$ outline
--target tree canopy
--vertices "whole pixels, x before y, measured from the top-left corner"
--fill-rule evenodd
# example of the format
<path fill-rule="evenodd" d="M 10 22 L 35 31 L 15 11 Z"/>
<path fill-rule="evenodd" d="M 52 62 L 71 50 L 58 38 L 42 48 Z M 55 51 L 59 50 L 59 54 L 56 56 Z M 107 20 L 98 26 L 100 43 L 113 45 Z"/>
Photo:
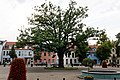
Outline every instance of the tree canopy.
<path fill-rule="evenodd" d="M 20 35 L 17 37 L 18 43 L 18 47 L 22 47 L 25 45 L 35 45 L 37 48 L 42 50 L 43 48 L 46 50 L 53 51 L 58 53 L 59 61 L 59 67 L 64 67 L 63 62 L 63 58 L 64 54 L 69 52 L 72 47 L 73 49 L 76 45 L 77 46 L 76 51 L 79 55 L 79 51 L 81 56 L 84 51 L 84 54 L 87 50 L 87 38 L 93 36 L 99 36 L 101 33 L 98 32 L 105 32 L 103 31 L 95 30 L 94 28 L 90 27 L 84 28 L 87 26 L 81 22 L 81 21 L 89 15 L 87 14 L 88 8 L 86 7 L 79 7 L 81 6 L 76 7 L 77 3 L 71 0 L 67 8 L 65 9 L 63 9 L 59 6 L 54 5 L 50 2 L 43 3 L 43 4 L 39 6 L 35 6 L 34 9 L 35 12 L 28 18 L 28 20 L 29 24 L 33 27 L 27 28 L 24 30 L 18 30 L 20 31 Z"/>
<path fill-rule="evenodd" d="M 106 34 L 105 30 L 99 30 L 97 26 L 97 29 L 96 29 L 92 27 L 87 27 L 86 29 L 79 34 L 78 33 L 75 39 L 77 40 L 75 40 L 75 44 L 77 47 L 75 53 L 76 51 L 76 56 L 80 57 L 79 58 L 79 61 L 82 62 L 85 57 L 86 59 L 87 55 L 86 54 L 90 49 L 88 45 L 88 38 L 93 37 L 99 37 L 98 42 L 99 43 L 103 42 L 101 41 L 106 41 L 104 40 L 108 38 L 104 36 L 102 36 Z"/>
<path fill-rule="evenodd" d="M 98 47 L 96 52 L 97 56 L 101 61 L 102 62 L 104 60 L 108 59 L 110 57 L 112 46 L 113 48 L 113 45 L 110 40 L 109 41 L 101 42 L 103 43 L 99 46 Z"/>
<path fill-rule="evenodd" d="M 119 58 L 120 56 L 120 34 L 119 32 L 116 36 L 117 40 L 115 41 L 116 53 Z"/>
<path fill-rule="evenodd" d="M 13 45 L 10 52 L 9 51 L 9 55 L 12 59 L 17 58 L 16 51 L 15 53 L 14 45 Z"/>
<path fill-rule="evenodd" d="M 34 7 L 35 13 L 34 12 L 30 18 L 29 16 L 29 24 L 35 26 L 28 29 L 23 30 L 19 30 L 21 31 L 21 33 L 18 38 L 18 42 L 22 43 L 22 45 L 25 45 L 30 42 L 39 46 L 40 48 L 43 47 L 46 49 L 54 51 L 58 53 L 59 61 L 59 67 L 63 67 L 63 55 L 68 49 L 69 51 L 69 44 L 70 38 L 74 38 L 77 34 L 79 34 L 84 26 L 81 22 L 82 20 L 88 16 L 86 13 L 88 9 L 86 8 L 88 7 L 82 8 L 84 7 L 75 7 L 76 3 L 77 2 L 71 1 L 67 9 L 63 10 L 58 6 L 53 5 L 51 2 L 42 4 L 41 6 L 36 6 Z"/>
<path fill-rule="evenodd" d="M 96 54 L 99 59 L 101 62 L 102 64 L 102 61 L 108 59 L 109 58 L 111 53 L 111 49 L 113 48 L 113 42 L 108 39 L 110 38 L 108 38 L 106 33 L 104 31 L 100 36 L 98 42 L 99 46 L 98 44 L 98 47 L 96 51 Z"/>
<path fill-rule="evenodd" d="M 36 53 L 34 55 L 34 61 L 36 61 L 36 63 L 38 59 L 39 61 L 41 56 L 40 52 Z"/>

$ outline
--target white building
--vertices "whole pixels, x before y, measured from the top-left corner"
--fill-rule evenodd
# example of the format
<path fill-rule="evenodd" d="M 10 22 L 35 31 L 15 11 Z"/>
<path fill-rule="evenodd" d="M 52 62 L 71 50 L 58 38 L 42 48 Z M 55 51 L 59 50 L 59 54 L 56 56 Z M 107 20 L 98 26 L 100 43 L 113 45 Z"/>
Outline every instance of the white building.
<path fill-rule="evenodd" d="M 18 59 L 19 58 L 23 58 L 27 61 L 25 62 L 31 62 L 32 58 L 33 60 L 34 55 L 33 51 L 28 49 L 15 49 L 15 51 Z M 11 60 L 10 55 L 9 57 L 9 52 L 12 50 L 9 49 L 3 49 L 2 54 L 2 61 L 1 62 L 3 63 L 5 61 L 9 64 Z"/>
<path fill-rule="evenodd" d="M 4 44 L 5 46 L 6 41 L 7 40 L 0 40 L 0 65 L 2 61 L 2 51 Z"/>
<path fill-rule="evenodd" d="M 92 37 L 88 38 L 87 42 L 88 40 L 88 45 L 96 45 L 99 39 L 99 37 Z"/>
<path fill-rule="evenodd" d="M 16 42 L 7 42 L 3 45 L 5 46 L 2 46 L 1 53 L 0 57 L 1 55 L 1 63 L 3 64 L 4 61 L 8 63 L 9 64 L 10 63 L 12 59 L 10 58 L 9 53 L 10 52 L 13 45 L 14 45 L 15 49 L 15 52 L 17 56 L 17 58 L 24 58 L 27 63 L 29 62 L 29 63 L 33 60 L 34 54 L 33 50 L 28 48 L 16 48 L 15 44 L 16 46 Z"/>
<path fill-rule="evenodd" d="M 68 52 L 66 56 L 65 53 L 63 58 L 64 60 L 64 65 L 67 66 L 68 64 L 68 66 L 72 64 L 70 63 L 74 64 L 72 65 L 79 64 L 78 58 L 74 56 L 76 55 L 75 54 L 73 50 L 70 54 L 69 56 Z"/>
<path fill-rule="evenodd" d="M 73 50 L 69 56 L 68 52 L 67 54 L 64 54 L 63 60 L 64 66 L 71 66 L 71 62 L 73 65 L 80 65 L 81 64 L 78 60 L 78 59 L 75 55 L 74 51 Z M 55 57 L 57 57 L 56 64 L 60 63 L 59 62 L 59 60 L 58 56 Z M 55 54 L 57 55 L 57 53 Z"/>

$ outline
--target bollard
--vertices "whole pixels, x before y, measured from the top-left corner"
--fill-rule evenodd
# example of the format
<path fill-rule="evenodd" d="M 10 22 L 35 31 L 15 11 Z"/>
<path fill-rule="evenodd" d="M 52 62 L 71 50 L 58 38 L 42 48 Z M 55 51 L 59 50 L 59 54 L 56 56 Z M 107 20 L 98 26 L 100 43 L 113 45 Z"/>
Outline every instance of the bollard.
<path fill-rule="evenodd" d="M 65 78 L 62 79 L 65 80 Z"/>
<path fill-rule="evenodd" d="M 39 80 L 39 78 L 36 79 Z"/>
<path fill-rule="evenodd" d="M 114 79 L 115 80 L 116 80 L 115 76 Z"/>

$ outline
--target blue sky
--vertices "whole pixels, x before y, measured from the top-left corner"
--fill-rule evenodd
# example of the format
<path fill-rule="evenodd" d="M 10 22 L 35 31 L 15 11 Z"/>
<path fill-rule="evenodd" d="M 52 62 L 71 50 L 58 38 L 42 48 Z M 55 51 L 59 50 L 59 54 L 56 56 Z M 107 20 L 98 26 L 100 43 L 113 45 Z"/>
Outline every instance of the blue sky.
<path fill-rule="evenodd" d="M 33 9 L 32 9 L 35 5 L 39 5 L 43 3 L 45 1 L 43 0 L 0 0 L 0 39 L 4 39 L 8 41 L 16 41 L 16 38 L 19 34 L 18 28 L 19 30 L 23 25 L 27 27 L 27 17 L 29 17 L 33 11 Z M 82 6 L 83 7 L 88 6 L 89 9 L 88 14 L 90 16 L 83 20 L 84 23 L 88 25 L 86 26 L 91 26 L 96 28 L 99 27 L 99 29 L 106 29 L 107 34 L 110 39 L 114 39 L 115 41 L 115 36 L 119 31 L 120 33 L 120 22 L 119 24 L 120 18 L 120 0 L 74 0 L 76 1 L 78 6 Z M 49 0 L 54 3 L 53 4 L 62 6 L 62 8 L 63 8 L 67 7 L 69 0 Z"/>

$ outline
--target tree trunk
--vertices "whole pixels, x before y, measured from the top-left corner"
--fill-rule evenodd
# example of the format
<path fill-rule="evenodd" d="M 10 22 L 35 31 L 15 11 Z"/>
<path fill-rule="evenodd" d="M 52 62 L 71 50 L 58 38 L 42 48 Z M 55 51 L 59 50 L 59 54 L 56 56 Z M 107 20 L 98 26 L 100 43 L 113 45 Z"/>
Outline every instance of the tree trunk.
<path fill-rule="evenodd" d="M 64 68 L 63 55 L 63 53 L 58 53 L 59 63 L 59 68 Z"/>

